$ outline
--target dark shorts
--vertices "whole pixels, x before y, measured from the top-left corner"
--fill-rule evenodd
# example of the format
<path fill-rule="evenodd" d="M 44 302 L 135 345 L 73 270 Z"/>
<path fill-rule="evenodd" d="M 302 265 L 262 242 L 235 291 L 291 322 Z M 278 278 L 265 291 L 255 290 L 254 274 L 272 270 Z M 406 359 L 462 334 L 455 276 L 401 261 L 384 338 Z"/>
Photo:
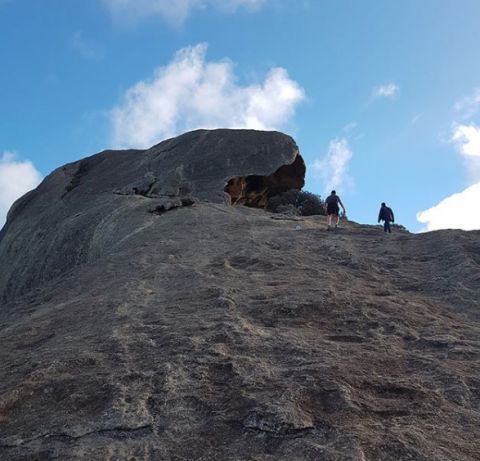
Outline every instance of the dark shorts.
<path fill-rule="evenodd" d="M 339 213 L 339 207 L 337 203 L 328 203 L 327 206 L 327 215 L 338 215 Z"/>

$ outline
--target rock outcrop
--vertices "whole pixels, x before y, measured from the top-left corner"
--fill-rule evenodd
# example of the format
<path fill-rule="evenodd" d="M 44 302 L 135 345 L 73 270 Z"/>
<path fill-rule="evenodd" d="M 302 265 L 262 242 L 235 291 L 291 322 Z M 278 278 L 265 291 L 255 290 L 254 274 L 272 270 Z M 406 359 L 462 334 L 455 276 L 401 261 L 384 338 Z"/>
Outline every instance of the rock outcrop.
<path fill-rule="evenodd" d="M 163 143 L 147 151 L 106 152 L 56 170 L 40 187 L 15 203 L 0 237 L 0 346 L 0 459 L 10 460 L 370 460 L 475 461 L 480 451 L 480 232 L 444 231 L 418 235 L 400 232 L 385 236 L 377 227 L 346 222 L 337 232 L 326 232 L 324 218 L 275 215 L 254 207 L 232 206 L 230 201 L 263 207 L 270 193 L 303 184 L 304 165 L 292 139 L 278 133 L 218 130 L 193 132 Z"/>
<path fill-rule="evenodd" d="M 0 235 L 0 258 L 2 265 L 0 276 L 0 300 L 5 301 L 64 273 L 76 265 L 93 261 L 117 250 L 122 243 L 149 223 L 145 218 L 144 209 L 147 204 L 153 213 L 199 201 L 243 204 L 265 208 L 270 196 L 292 189 L 300 189 L 304 185 L 305 165 L 292 138 L 281 133 L 246 130 L 198 130 L 163 142 L 145 151 L 106 151 L 59 168 L 47 177 L 37 189 L 25 195 L 13 205 L 7 217 L 7 222 Z"/>

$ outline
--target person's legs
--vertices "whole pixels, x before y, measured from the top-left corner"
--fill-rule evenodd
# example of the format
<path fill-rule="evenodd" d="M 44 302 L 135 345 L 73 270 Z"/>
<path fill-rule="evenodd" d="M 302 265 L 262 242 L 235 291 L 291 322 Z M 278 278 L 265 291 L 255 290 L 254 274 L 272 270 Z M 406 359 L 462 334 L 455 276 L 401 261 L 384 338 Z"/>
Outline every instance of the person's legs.
<path fill-rule="evenodd" d="M 338 227 L 339 216 L 338 211 L 338 207 L 332 206 L 330 203 L 327 207 L 327 223 L 328 225 L 327 229 L 328 229 L 332 226 Z"/>
<path fill-rule="evenodd" d="M 387 220 L 385 220 L 384 223 L 384 232 L 389 233 L 391 233 L 390 222 Z"/>

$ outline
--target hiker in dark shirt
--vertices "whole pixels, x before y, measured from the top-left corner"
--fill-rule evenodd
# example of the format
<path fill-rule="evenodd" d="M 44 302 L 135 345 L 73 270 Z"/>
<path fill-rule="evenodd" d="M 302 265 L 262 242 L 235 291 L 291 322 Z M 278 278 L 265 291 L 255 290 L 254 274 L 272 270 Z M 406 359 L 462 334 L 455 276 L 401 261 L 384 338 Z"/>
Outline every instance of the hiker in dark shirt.
<path fill-rule="evenodd" d="M 327 230 L 330 230 L 330 228 L 333 224 L 337 229 L 339 220 L 339 204 L 342 208 L 345 215 L 345 208 L 339 196 L 337 195 L 335 190 L 333 190 L 330 195 L 326 198 L 325 203 L 325 208 L 327 216 L 327 221 L 328 225 Z"/>
<path fill-rule="evenodd" d="M 378 223 L 382 220 L 384 221 L 384 232 L 392 233 L 391 232 L 390 222 L 394 222 L 394 214 L 391 208 L 387 207 L 385 203 L 383 202 L 380 209 L 378 217 Z"/>

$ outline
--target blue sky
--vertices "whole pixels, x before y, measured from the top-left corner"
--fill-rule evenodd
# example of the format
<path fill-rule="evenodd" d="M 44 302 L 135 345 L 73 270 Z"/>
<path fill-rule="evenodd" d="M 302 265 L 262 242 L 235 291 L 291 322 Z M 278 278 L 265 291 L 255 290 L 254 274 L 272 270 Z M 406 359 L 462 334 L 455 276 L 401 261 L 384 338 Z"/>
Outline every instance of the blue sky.
<path fill-rule="evenodd" d="M 277 129 L 293 135 L 308 166 L 306 189 L 323 195 L 334 186 L 345 204 L 349 218 L 364 223 L 375 223 L 380 202 L 385 200 L 396 212 L 397 221 L 413 231 L 449 228 L 480 229 L 480 3 L 474 0 L 176 0 L 0 0 L 0 222 L 13 200 L 58 166 L 111 147 L 146 147 L 187 130 L 202 127 L 243 127 Z"/>

